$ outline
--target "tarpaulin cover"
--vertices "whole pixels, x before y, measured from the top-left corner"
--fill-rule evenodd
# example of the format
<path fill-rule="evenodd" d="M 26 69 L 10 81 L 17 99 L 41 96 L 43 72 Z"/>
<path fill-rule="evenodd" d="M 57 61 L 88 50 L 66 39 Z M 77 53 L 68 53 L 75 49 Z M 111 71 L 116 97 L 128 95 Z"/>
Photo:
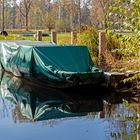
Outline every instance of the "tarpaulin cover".
<path fill-rule="evenodd" d="M 52 43 L 41 42 L 37 41 L 1 41 L 0 44 L 0 68 L 5 69 L 5 70 L 10 72 L 17 76 L 32 77 L 39 77 L 37 76 L 41 75 L 45 76 L 48 79 L 52 81 L 59 82 L 74 81 L 75 79 L 79 79 L 83 81 L 94 78 L 96 75 L 96 77 L 100 77 L 102 75 L 102 71 L 95 67 L 91 59 L 90 55 L 86 46 L 71 45 L 67 46 L 61 45 L 63 46 L 56 45 Z"/>

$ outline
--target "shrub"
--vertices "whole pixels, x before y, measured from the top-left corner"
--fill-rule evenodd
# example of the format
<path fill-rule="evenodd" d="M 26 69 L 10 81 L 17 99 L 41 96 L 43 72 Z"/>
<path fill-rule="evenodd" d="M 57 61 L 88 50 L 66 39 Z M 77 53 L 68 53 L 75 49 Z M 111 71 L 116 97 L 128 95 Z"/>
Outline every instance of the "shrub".
<path fill-rule="evenodd" d="M 91 28 L 86 28 L 86 30 L 83 30 L 81 34 L 79 35 L 78 40 L 78 44 L 80 44 L 88 46 L 89 51 L 94 61 L 96 62 L 98 54 L 98 32 L 95 27 L 89 27 Z"/>

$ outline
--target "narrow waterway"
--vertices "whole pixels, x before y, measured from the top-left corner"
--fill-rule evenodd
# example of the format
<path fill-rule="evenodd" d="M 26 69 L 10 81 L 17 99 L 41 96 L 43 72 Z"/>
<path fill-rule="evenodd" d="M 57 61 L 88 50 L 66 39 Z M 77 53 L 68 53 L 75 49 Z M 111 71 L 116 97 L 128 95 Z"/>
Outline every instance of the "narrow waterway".
<path fill-rule="evenodd" d="M 139 140 L 140 138 L 140 111 L 139 107 L 140 99 L 138 95 L 132 96 L 132 94 L 123 93 L 116 93 L 114 92 L 110 93 L 102 87 L 97 87 L 91 86 L 72 89 L 61 90 L 38 86 L 28 82 L 24 80 L 19 79 L 10 75 L 10 74 L 1 72 L 0 75 L 1 80 L 0 87 L 0 139 L 5 140 L 117 140 Z"/>

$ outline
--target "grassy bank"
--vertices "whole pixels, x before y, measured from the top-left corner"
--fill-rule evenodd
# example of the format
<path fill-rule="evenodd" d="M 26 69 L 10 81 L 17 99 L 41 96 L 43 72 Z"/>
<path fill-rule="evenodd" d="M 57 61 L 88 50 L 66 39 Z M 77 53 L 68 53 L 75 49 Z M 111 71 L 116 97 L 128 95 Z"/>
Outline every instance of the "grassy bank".
<path fill-rule="evenodd" d="M 27 33 L 25 32 L 12 32 L 8 33 L 8 36 L 4 37 L 6 36 L 1 36 L 0 34 L 0 40 L 31 40 L 35 41 L 38 39 L 36 37 L 32 36 L 23 36 L 24 33 Z M 70 37 L 71 37 L 70 33 L 58 33 L 57 36 L 57 43 L 60 44 L 70 44 L 70 39 L 71 41 Z M 49 36 L 42 37 L 42 41 L 51 41 L 51 36 L 49 33 Z M 29 32 L 26 34 L 35 34 L 35 32 Z"/>

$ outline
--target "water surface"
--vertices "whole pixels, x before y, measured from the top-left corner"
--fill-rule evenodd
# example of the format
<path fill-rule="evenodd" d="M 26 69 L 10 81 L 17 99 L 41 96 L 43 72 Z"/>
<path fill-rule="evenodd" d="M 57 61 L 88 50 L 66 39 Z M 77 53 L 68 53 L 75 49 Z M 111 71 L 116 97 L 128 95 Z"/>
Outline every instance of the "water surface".
<path fill-rule="evenodd" d="M 97 87 L 88 87 L 88 89 L 84 87 L 80 88 L 71 89 L 63 90 L 58 90 L 46 87 L 42 87 L 28 82 L 28 81 L 19 79 L 14 77 L 7 73 L 0 73 L 1 82 L 0 87 L 0 136 L 2 140 L 43 140 L 106 140 L 127 139 L 134 140 L 139 139 L 139 121 L 140 123 L 139 114 L 139 105 L 138 107 L 139 97 L 131 97 L 127 94 L 114 93 L 110 93 L 105 89 Z"/>

